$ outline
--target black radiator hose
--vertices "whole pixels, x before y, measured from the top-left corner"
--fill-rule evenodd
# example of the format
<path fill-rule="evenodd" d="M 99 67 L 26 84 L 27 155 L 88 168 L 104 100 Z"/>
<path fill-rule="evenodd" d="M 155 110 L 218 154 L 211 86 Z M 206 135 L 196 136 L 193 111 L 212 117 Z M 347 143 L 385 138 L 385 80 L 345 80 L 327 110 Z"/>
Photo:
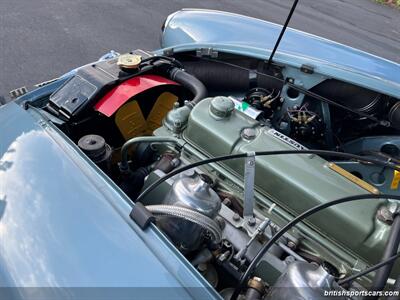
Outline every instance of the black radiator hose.
<path fill-rule="evenodd" d="M 247 91 L 250 89 L 249 78 L 249 71 L 237 68 L 216 62 L 203 61 L 201 62 L 185 62 L 185 71 L 195 76 L 205 84 L 210 90 L 215 91 L 221 92 L 226 91 L 234 92 L 241 91 Z"/>
<path fill-rule="evenodd" d="M 202 100 L 207 97 L 208 94 L 207 89 L 203 83 L 198 79 L 194 76 L 177 67 L 173 67 L 168 71 L 170 79 L 175 81 L 179 83 L 190 91 L 195 97 L 188 103 L 192 108 Z"/>
<path fill-rule="evenodd" d="M 264 75 L 257 70 L 249 69 L 245 67 L 238 66 L 227 63 L 216 61 L 208 61 L 203 59 L 201 63 L 197 61 L 185 62 L 184 65 L 186 72 L 192 74 L 207 86 L 211 91 L 224 92 L 228 91 L 233 92 L 245 92 L 254 87 L 259 87 L 275 89 L 281 89 L 283 85 L 283 80 L 280 78 L 273 78 L 272 75 Z"/>
<path fill-rule="evenodd" d="M 382 261 L 396 254 L 398 250 L 400 243 L 400 214 L 396 214 L 393 221 L 388 239 L 383 254 Z M 394 261 L 384 266 L 377 270 L 370 288 L 371 291 L 382 291 L 384 288 L 388 279 L 394 264 Z M 364 299 L 378 299 L 378 295 L 374 297 L 364 297 Z"/>

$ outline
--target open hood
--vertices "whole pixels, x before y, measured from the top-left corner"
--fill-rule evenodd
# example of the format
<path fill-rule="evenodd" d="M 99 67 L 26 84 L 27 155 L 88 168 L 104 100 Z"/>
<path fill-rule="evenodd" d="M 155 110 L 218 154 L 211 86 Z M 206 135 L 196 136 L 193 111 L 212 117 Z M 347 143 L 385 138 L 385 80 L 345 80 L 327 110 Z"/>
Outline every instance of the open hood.
<path fill-rule="evenodd" d="M 282 27 L 283 26 L 254 18 L 226 12 L 196 9 L 183 9 L 169 16 L 164 25 L 161 40 L 161 47 L 165 49 L 173 48 L 174 52 L 179 52 L 199 48 L 207 48 L 266 59 L 269 57 Z M 314 71 L 323 75 L 337 78 L 391 95 L 395 97 L 400 97 L 400 65 L 367 53 L 323 38 L 294 29 L 288 27 L 273 60 L 278 63 L 283 63 L 299 67 L 304 64 L 314 67 Z"/>

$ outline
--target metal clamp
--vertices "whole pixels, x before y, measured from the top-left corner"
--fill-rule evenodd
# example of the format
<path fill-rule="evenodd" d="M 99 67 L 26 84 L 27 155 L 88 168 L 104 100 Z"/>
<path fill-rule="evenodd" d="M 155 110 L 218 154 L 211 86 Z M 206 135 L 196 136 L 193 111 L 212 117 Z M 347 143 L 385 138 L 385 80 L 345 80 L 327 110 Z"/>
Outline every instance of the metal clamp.
<path fill-rule="evenodd" d="M 155 219 L 155 218 L 152 214 L 142 203 L 138 202 L 137 202 L 129 215 L 132 220 L 143 230 L 147 228 L 151 223 L 154 223 Z"/>
<path fill-rule="evenodd" d="M 249 225 L 254 226 L 256 223 L 253 212 L 254 210 L 254 192 L 255 170 L 255 152 L 249 152 L 245 160 L 244 175 L 244 203 L 243 216 L 245 220 Z"/>
<path fill-rule="evenodd" d="M 265 218 L 263 222 L 257 227 L 256 231 L 252 234 L 250 239 L 245 246 L 245 247 L 238 251 L 238 253 L 233 257 L 237 260 L 240 261 L 245 255 L 247 251 L 250 246 L 255 240 L 259 235 L 264 234 L 264 232 L 271 222 L 268 218 Z"/>

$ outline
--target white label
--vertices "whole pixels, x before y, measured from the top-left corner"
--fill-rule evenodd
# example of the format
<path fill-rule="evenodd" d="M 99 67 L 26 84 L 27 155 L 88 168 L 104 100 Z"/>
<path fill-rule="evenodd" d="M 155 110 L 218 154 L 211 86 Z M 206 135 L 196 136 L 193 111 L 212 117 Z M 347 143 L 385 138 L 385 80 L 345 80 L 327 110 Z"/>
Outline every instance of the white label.
<path fill-rule="evenodd" d="M 233 97 L 228 97 L 234 102 L 235 108 L 235 109 L 242 112 L 248 116 L 253 119 L 257 119 L 258 117 L 262 112 L 254 108 L 249 104 L 243 101 L 240 101 L 236 99 Z"/>

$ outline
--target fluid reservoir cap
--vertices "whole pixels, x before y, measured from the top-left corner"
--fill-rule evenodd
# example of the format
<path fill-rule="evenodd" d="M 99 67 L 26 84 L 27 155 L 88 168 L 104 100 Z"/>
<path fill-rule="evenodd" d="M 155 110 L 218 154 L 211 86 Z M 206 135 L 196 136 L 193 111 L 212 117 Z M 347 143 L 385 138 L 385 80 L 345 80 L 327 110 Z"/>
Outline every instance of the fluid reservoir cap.
<path fill-rule="evenodd" d="M 105 142 L 104 138 L 98 135 L 90 134 L 92 135 L 86 135 L 79 139 L 78 144 L 79 148 L 90 158 L 95 161 L 100 160 L 107 154 L 109 146 Z"/>
<path fill-rule="evenodd" d="M 229 98 L 224 96 L 218 96 L 212 99 L 209 107 L 210 113 L 215 119 L 223 119 L 229 117 L 234 109 L 235 106 L 233 101 Z"/>
<path fill-rule="evenodd" d="M 142 60 L 142 58 L 140 55 L 136 55 L 128 53 L 127 54 L 123 54 L 119 56 L 117 63 L 117 64 L 120 68 L 127 69 L 137 69 L 139 66 Z"/>

